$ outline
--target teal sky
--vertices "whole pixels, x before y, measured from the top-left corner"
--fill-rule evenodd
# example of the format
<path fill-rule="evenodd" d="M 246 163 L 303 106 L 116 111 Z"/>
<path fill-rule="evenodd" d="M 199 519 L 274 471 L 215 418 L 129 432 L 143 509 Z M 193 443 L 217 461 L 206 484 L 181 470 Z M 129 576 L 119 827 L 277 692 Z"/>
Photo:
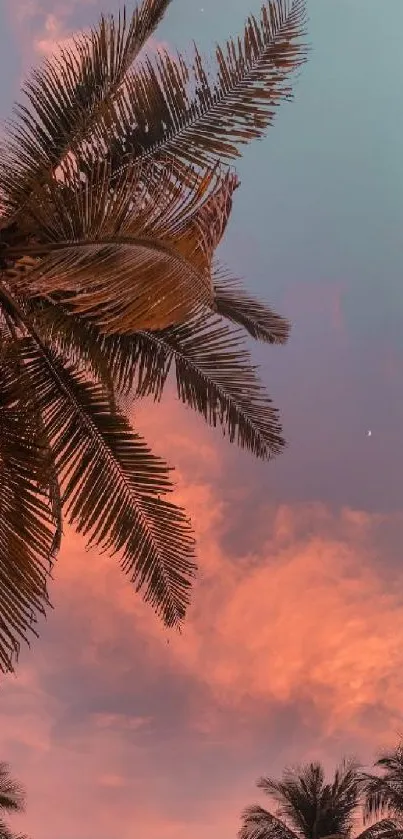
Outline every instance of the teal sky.
<path fill-rule="evenodd" d="M 139 421 L 159 450 L 179 466 L 179 486 L 198 528 L 201 575 L 184 638 L 166 643 L 166 636 L 128 591 L 128 584 L 69 533 L 54 578 L 54 610 L 31 650 L 23 653 L 20 672 L 0 688 L 1 753 L 28 787 L 29 810 L 20 827 L 38 839 L 152 839 L 234 839 L 240 810 L 256 798 L 252 784 L 260 774 L 280 771 L 284 763 L 319 757 L 329 767 L 345 753 L 356 752 L 364 761 L 402 729 L 403 679 L 403 453 L 403 176 L 402 153 L 403 5 L 401 0 L 308 0 L 310 57 L 295 86 L 295 101 L 283 105 L 265 139 L 247 147 L 237 167 L 242 181 L 220 255 L 252 289 L 293 322 L 292 338 L 285 348 L 252 347 L 276 404 L 281 410 L 289 448 L 275 464 L 256 464 L 170 402 L 160 410 L 145 405 Z M 0 117 L 6 118 L 24 71 L 40 57 L 41 45 L 95 21 L 100 11 L 118 10 L 116 0 L 0 0 Z M 247 13 L 259 11 L 250 0 L 174 0 L 157 38 L 183 50 L 194 39 L 208 56 L 215 43 L 241 31 Z"/>

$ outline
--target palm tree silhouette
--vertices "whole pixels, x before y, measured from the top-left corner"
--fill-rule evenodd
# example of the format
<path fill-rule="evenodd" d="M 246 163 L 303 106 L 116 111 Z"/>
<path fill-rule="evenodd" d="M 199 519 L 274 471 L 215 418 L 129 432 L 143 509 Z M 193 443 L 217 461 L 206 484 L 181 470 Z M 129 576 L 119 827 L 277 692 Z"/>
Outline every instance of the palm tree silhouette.
<path fill-rule="evenodd" d="M 305 0 L 268 0 L 259 19 L 249 18 L 242 38 L 217 49 L 217 74 L 210 74 L 197 48 L 192 64 L 163 50 L 154 60 L 139 55 L 170 5 L 170 0 L 144 0 L 133 13 L 101 18 L 98 26 L 35 70 L 23 88 L 25 103 L 18 105 L 0 151 L 0 668 L 12 670 L 21 644 L 48 603 L 47 582 L 61 542 L 63 516 L 93 544 L 120 558 L 122 568 L 168 626 L 180 626 L 186 612 L 195 570 L 193 532 L 184 511 L 166 498 L 172 488 L 171 471 L 130 425 L 125 411 L 134 399 L 149 396 L 159 401 L 173 370 L 179 399 L 256 457 L 270 459 L 285 446 L 278 414 L 259 379 L 242 334 L 276 345 L 286 342 L 290 324 L 248 293 L 230 271 L 216 261 L 215 253 L 226 228 L 238 179 L 230 165 L 244 144 L 264 135 L 280 102 L 290 98 L 290 76 L 307 58 L 301 38 L 305 23 Z"/>
<path fill-rule="evenodd" d="M 381 770 L 381 774 L 363 773 L 363 783 L 365 798 L 365 819 L 368 820 L 378 816 L 384 812 L 391 816 L 401 824 L 403 817 L 403 743 L 401 740 L 396 747 L 384 751 L 376 761 L 374 765 Z"/>
<path fill-rule="evenodd" d="M 285 770 L 280 781 L 265 777 L 258 780 L 257 786 L 265 792 L 277 806 L 275 814 L 256 804 L 246 808 L 242 815 L 242 825 L 238 835 L 239 839 L 350 839 L 355 833 L 355 827 L 361 802 L 361 775 L 359 765 L 353 761 L 345 761 L 336 769 L 332 783 L 326 783 L 324 770 L 321 764 L 316 762 L 292 769 Z M 384 819 L 358 832 L 359 839 L 401 839 L 402 833 L 391 819 Z"/>
<path fill-rule="evenodd" d="M 25 808 L 25 791 L 19 783 L 10 776 L 10 768 L 8 764 L 4 762 L 0 762 L 0 839 L 27 839 L 20 834 L 15 834 L 9 829 L 8 825 L 4 822 L 3 815 L 19 814 L 24 812 Z"/>

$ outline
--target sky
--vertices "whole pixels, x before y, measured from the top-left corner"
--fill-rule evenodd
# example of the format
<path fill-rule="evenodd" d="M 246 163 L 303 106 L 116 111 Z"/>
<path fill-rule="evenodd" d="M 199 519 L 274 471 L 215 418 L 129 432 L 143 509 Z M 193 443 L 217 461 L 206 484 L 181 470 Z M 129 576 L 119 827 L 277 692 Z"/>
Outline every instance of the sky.
<path fill-rule="evenodd" d="M 252 347 L 272 396 L 281 411 L 289 448 L 275 463 L 261 464 L 239 452 L 170 397 L 160 406 L 144 403 L 135 420 L 158 452 L 177 465 L 177 497 L 190 511 L 197 531 L 200 572 L 183 636 L 169 635 L 135 595 L 113 561 L 89 552 L 75 534 L 67 530 L 51 589 L 54 606 L 30 650 L 23 650 L 17 673 L 0 681 L 0 756 L 27 787 L 28 812 L 13 824 L 36 839 L 135 839 L 234 839 L 244 805 L 264 801 L 254 785 L 260 774 L 276 775 L 287 765 L 320 758 L 330 772 L 342 755 L 355 755 L 366 764 L 403 731 L 403 488 L 402 479 L 403 381 L 402 282 L 403 169 L 401 163 L 403 112 L 401 104 L 403 6 L 400 0 L 388 0 L 386 13 L 375 0 L 308 0 L 310 59 L 296 83 L 294 101 L 283 106 L 266 138 L 248 147 L 238 167 L 241 183 L 220 255 L 247 284 L 293 322 L 292 336 L 286 348 Z M 25 73 L 61 39 L 96 21 L 100 12 L 119 8 L 112 0 L 0 0 L 0 118 L 6 119 Z M 215 43 L 239 32 L 248 13 L 259 9 L 249 0 L 174 0 L 157 40 L 182 49 L 194 39 L 208 55 Z"/>

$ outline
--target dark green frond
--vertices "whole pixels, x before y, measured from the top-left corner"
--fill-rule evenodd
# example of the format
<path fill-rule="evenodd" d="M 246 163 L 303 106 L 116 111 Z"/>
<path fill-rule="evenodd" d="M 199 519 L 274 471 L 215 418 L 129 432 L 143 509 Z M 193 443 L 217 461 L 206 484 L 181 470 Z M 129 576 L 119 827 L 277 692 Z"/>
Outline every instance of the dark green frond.
<path fill-rule="evenodd" d="M 213 282 L 215 305 L 217 312 L 223 317 L 243 327 L 254 339 L 271 344 L 283 344 L 287 342 L 290 331 L 290 325 L 288 321 L 274 312 L 268 305 L 256 299 L 247 292 L 240 281 L 232 278 L 230 272 L 220 266 L 215 271 L 213 275 Z"/>
<path fill-rule="evenodd" d="M 113 554 L 119 553 L 124 570 L 168 626 L 179 625 L 184 616 L 189 599 L 190 582 L 195 570 L 193 559 L 193 540 L 189 526 L 182 510 L 162 497 L 171 490 L 169 470 L 162 460 L 153 455 L 142 438 L 131 429 L 126 419 L 116 412 L 111 414 L 107 398 L 101 386 L 88 381 L 71 367 L 63 366 L 53 353 L 36 348 L 28 339 L 25 345 L 25 359 L 31 379 L 41 397 L 43 416 L 63 488 L 63 500 L 70 521 L 94 544 Z"/>
<path fill-rule="evenodd" d="M 101 17 L 98 27 L 72 39 L 72 46 L 63 48 L 58 57 L 45 61 L 41 68 L 33 72 L 22 89 L 28 104 L 15 106 L 15 122 L 10 125 L 9 137 L 0 153 L 0 191 L 3 203 L 10 212 L 18 211 L 22 202 L 34 186 L 56 170 L 68 154 L 78 152 L 83 142 L 100 143 L 109 137 L 115 107 L 130 67 L 140 51 L 161 20 L 171 0 L 144 0 L 129 17 L 124 10 L 115 21 L 113 16 Z"/>
<path fill-rule="evenodd" d="M 298 839 L 297 834 L 293 831 L 282 821 L 265 809 L 258 805 L 253 805 L 246 808 L 241 815 L 242 825 L 238 833 L 238 839 Z"/>
<path fill-rule="evenodd" d="M 119 107 L 119 116 L 109 143 L 109 152 L 115 171 L 127 160 L 152 153 L 156 157 L 169 154 L 178 161 L 184 161 L 203 166 L 219 159 L 227 161 L 239 156 L 239 146 L 263 135 L 270 124 L 281 101 L 291 98 L 290 75 L 305 62 L 307 50 L 301 42 L 305 20 L 305 0 L 271 0 L 262 7 L 260 21 L 253 17 L 248 19 L 242 39 L 229 40 L 224 48 L 217 46 L 218 75 L 210 76 L 197 49 L 192 69 L 180 54 L 176 60 L 167 53 L 160 52 L 154 63 L 147 59 L 129 74 L 124 96 Z"/>

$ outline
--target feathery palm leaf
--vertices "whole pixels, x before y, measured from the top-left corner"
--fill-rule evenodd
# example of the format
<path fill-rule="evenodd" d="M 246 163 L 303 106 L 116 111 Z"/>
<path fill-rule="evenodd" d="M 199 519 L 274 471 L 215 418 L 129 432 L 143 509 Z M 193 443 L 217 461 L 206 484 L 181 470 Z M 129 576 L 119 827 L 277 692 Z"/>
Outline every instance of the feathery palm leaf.
<path fill-rule="evenodd" d="M 238 839 L 298 839 L 298 835 L 283 822 L 264 808 L 258 805 L 252 805 L 243 810 L 241 817 L 243 823 L 238 833 Z"/>
<path fill-rule="evenodd" d="M 256 299 L 245 291 L 241 282 L 233 278 L 227 269 L 218 266 L 213 275 L 213 282 L 215 309 L 223 318 L 228 319 L 241 326 L 256 340 L 272 344 L 283 344 L 287 342 L 290 331 L 290 325 L 288 321 L 276 313 L 266 304 Z"/>
<path fill-rule="evenodd" d="M 403 839 L 403 831 L 396 821 L 389 819 L 383 819 L 372 824 L 361 832 L 355 839 Z"/>
<path fill-rule="evenodd" d="M 144 0 L 128 19 L 125 11 L 115 20 L 113 16 L 101 17 L 98 28 L 73 39 L 72 46 L 62 49 L 59 57 L 44 62 L 41 68 L 33 72 L 31 78 L 22 89 L 29 103 L 15 107 L 16 120 L 9 126 L 9 138 L 0 154 L 0 191 L 3 205 L 10 211 L 20 211 L 24 198 L 55 170 L 69 154 L 75 154 L 84 141 L 91 142 L 109 132 L 114 108 L 131 65 L 161 20 L 171 0 Z"/>
<path fill-rule="evenodd" d="M 379 768 L 383 774 L 377 775 L 363 772 L 362 779 L 365 800 L 364 816 L 367 820 L 385 811 L 401 820 L 403 816 L 403 743 L 399 743 L 395 748 L 384 752 L 375 763 L 375 767 Z"/>
<path fill-rule="evenodd" d="M 116 407 L 116 382 L 106 353 L 102 345 L 102 336 L 97 328 L 84 318 L 76 318 L 66 311 L 61 304 L 54 304 L 51 300 L 44 298 L 34 298 L 19 301 L 28 319 L 32 321 L 33 326 L 47 346 L 54 348 L 61 359 L 72 364 L 81 372 L 85 372 L 92 379 L 102 384 L 106 395 L 108 395 L 112 412 Z"/>
<path fill-rule="evenodd" d="M 47 583 L 54 554 L 57 549 L 60 523 L 57 505 L 57 491 L 53 483 L 52 464 L 46 438 L 42 433 L 39 414 L 32 400 L 26 374 L 19 363 L 18 348 L 13 343 L 3 355 L 0 370 L 0 617 L 0 667 L 4 670 L 12 670 L 12 658 L 18 655 L 21 639 L 27 640 L 27 630 L 32 629 L 38 612 L 43 613 L 48 604 Z"/>
<path fill-rule="evenodd" d="M 346 761 L 338 768 L 331 783 L 326 783 L 322 764 L 313 763 L 300 767 L 284 770 L 281 781 L 270 778 L 261 778 L 257 784 L 275 803 L 277 808 L 275 815 L 257 805 L 247 808 L 242 815 L 243 824 L 239 833 L 240 839 L 350 839 L 355 825 L 355 814 L 361 800 L 361 777 L 358 764 L 354 761 Z M 368 827 L 357 839 L 401 839 L 400 832 L 392 820 L 384 820 Z"/>
<path fill-rule="evenodd" d="M 351 829 L 353 812 L 358 803 L 359 796 L 358 765 L 353 761 L 343 763 L 336 771 L 333 785 L 325 784 L 323 767 L 318 763 L 312 763 L 300 768 L 285 770 L 282 782 L 267 778 L 261 778 L 256 785 L 277 802 L 280 815 L 289 821 L 292 826 L 304 836 L 328 836 L 334 834 L 344 834 Z"/>
<path fill-rule="evenodd" d="M 23 813 L 25 809 L 25 791 L 18 781 L 12 778 L 10 774 L 10 769 L 8 763 L 0 762 L 0 813 Z M 28 839 L 21 834 L 14 834 L 4 820 L 0 816 L 0 835 L 1 839 Z"/>
<path fill-rule="evenodd" d="M 238 445 L 249 450 L 258 457 L 265 458 L 280 452 L 285 445 L 277 413 L 259 381 L 239 331 L 230 328 L 220 319 L 208 312 L 185 324 L 175 326 L 160 333 L 142 333 L 139 343 L 141 350 L 141 367 L 143 374 L 139 387 L 141 396 L 151 393 L 159 397 L 173 360 L 175 364 L 177 391 L 182 402 L 202 414 L 208 424 L 215 426 L 219 423 L 231 442 L 236 441 Z M 152 365 L 156 349 L 160 360 L 165 355 L 166 360 L 157 371 Z"/>
<path fill-rule="evenodd" d="M 101 163 L 84 185 L 77 180 L 74 171 L 66 169 L 68 176 L 62 184 L 54 178 L 25 208 L 24 221 L 28 231 L 35 230 L 36 244 L 30 244 L 25 252 L 39 257 L 36 265 L 24 278 L 24 286 L 15 290 L 26 295 L 57 295 L 58 300 L 69 304 L 72 310 L 93 318 L 105 332 L 131 332 L 139 328 L 160 328 L 189 316 L 202 305 L 210 305 L 212 301 L 210 269 L 213 252 L 229 211 L 227 204 L 236 185 L 235 179 L 212 171 L 205 174 L 202 190 L 199 180 L 194 180 L 194 188 L 185 192 L 178 184 L 174 192 L 169 176 L 155 180 L 153 167 L 134 167 L 124 172 L 112 192 L 110 168 Z M 220 228 L 214 231 L 210 224 L 211 200 L 215 201 L 215 216 Z M 19 255 L 19 248 L 10 247 L 7 255 Z M 221 216 L 218 211 L 218 200 L 223 194 Z"/>
<path fill-rule="evenodd" d="M 32 383 L 41 398 L 43 415 L 47 434 L 50 441 L 63 490 L 63 501 L 70 521 L 89 538 L 89 544 L 97 544 L 112 554 L 120 553 L 122 566 L 139 589 L 144 590 L 144 599 L 152 604 L 168 626 L 179 623 L 183 618 L 188 600 L 190 581 L 196 567 L 191 560 L 193 542 L 188 523 L 181 509 L 161 497 L 172 490 L 168 468 L 163 461 L 152 454 L 142 438 L 131 429 L 126 419 L 117 413 L 111 414 L 108 400 L 101 386 L 89 382 L 71 366 L 62 365 L 54 354 L 40 350 L 27 338 L 23 350 L 23 357 Z"/>
<path fill-rule="evenodd" d="M 0 811 L 21 813 L 25 810 L 25 791 L 19 782 L 12 778 L 10 774 L 10 768 L 8 764 L 4 762 L 0 762 Z"/>
<path fill-rule="evenodd" d="M 216 78 L 209 75 L 197 48 L 191 70 L 181 54 L 175 59 L 162 50 L 155 61 L 145 59 L 128 74 L 124 94 L 117 106 L 118 119 L 111 134 L 109 153 L 115 171 L 128 159 L 151 154 L 155 157 L 171 155 L 176 160 L 203 166 L 220 159 L 226 162 L 240 155 L 239 146 L 263 136 L 282 100 L 291 98 L 290 75 L 305 62 L 307 50 L 300 40 L 304 33 L 305 15 L 305 0 L 271 0 L 262 7 L 260 21 L 253 17 L 248 19 L 242 39 L 229 40 L 225 47 L 216 47 L 218 71 Z"/>
<path fill-rule="evenodd" d="M 63 351 L 67 361 L 88 357 L 97 361 L 92 368 L 97 379 L 102 382 L 102 368 L 109 370 L 118 395 L 125 396 L 132 394 L 138 397 L 153 396 L 157 401 L 161 398 L 170 373 L 174 367 L 178 397 L 185 405 L 202 414 L 208 424 L 214 426 L 220 424 L 226 436 L 259 457 L 269 457 L 279 452 L 284 445 L 278 415 L 257 376 L 240 331 L 230 327 L 220 318 L 207 310 L 192 321 L 157 332 L 140 331 L 128 336 L 105 336 L 83 318 L 77 319 L 64 312 L 61 306 L 44 301 L 37 301 L 34 322 L 46 344 L 52 343 L 56 328 L 59 336 L 55 342 Z"/>

